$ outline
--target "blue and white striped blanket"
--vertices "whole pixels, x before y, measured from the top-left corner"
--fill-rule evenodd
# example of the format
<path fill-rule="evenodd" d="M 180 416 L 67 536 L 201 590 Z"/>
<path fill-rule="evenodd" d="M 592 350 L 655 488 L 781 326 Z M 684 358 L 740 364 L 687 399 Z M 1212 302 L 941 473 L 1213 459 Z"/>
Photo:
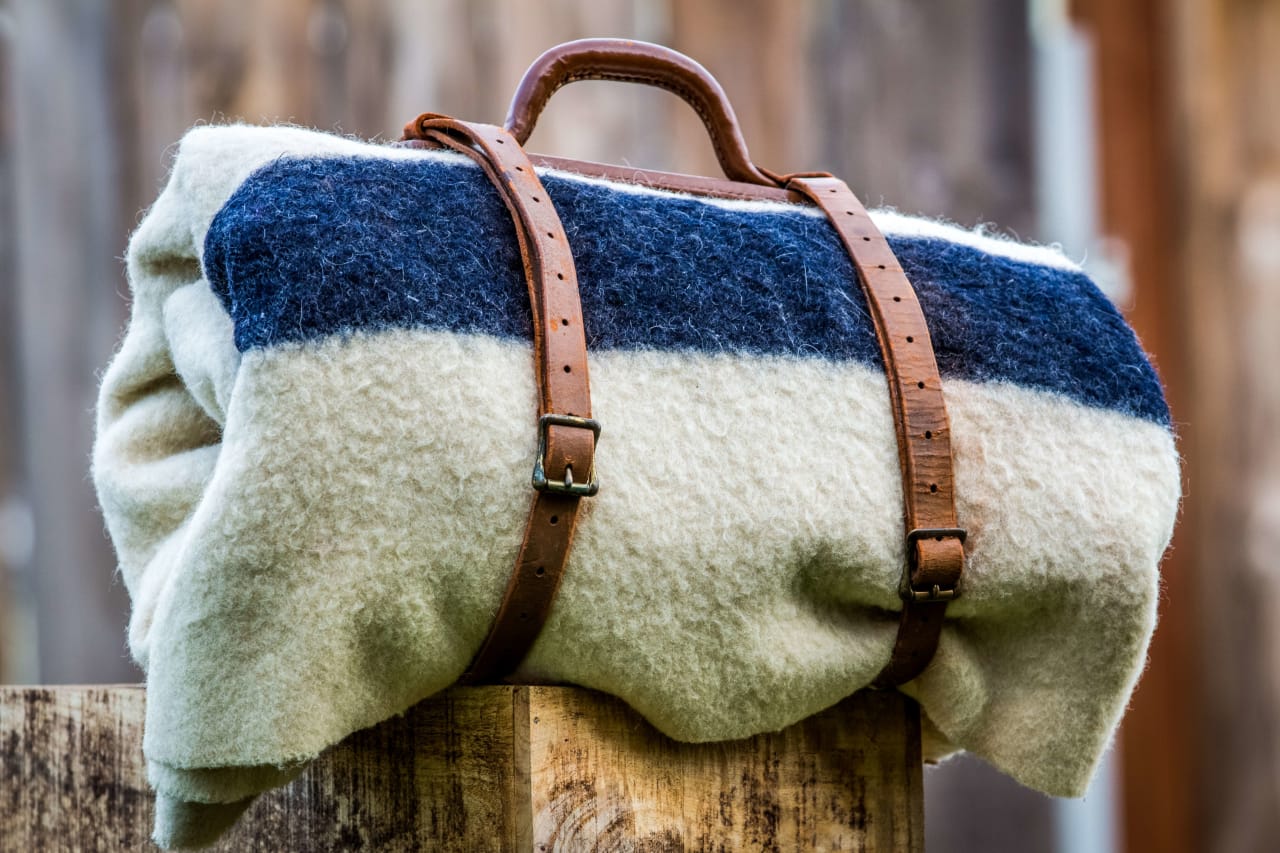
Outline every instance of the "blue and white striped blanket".
<path fill-rule="evenodd" d="M 481 171 L 457 155 L 380 147 L 298 128 L 196 128 L 184 139 L 168 186 L 134 236 L 128 258 L 135 305 L 128 333 L 102 384 L 94 476 L 134 607 L 129 641 L 149 680 L 145 750 L 159 798 L 157 839 L 167 844 L 211 838 L 261 790 L 284 781 L 327 746 L 451 684 L 463 670 L 489 625 L 520 542 L 534 449 L 535 396 L 526 287 L 510 219 Z M 886 661 L 894 638 L 904 544 L 897 451 L 880 356 L 851 264 L 821 213 L 800 205 L 707 199 L 545 170 L 541 178 L 565 225 L 579 273 L 596 415 L 605 427 L 596 462 L 603 490 L 586 504 L 560 596 L 525 671 L 618 694 L 667 734 L 686 740 L 729 739 L 786 726 L 865 686 Z M 905 689 L 924 706 L 928 752 L 970 749 L 1025 784 L 1053 794 L 1080 794 L 1107 745 L 1142 666 L 1155 617 L 1158 561 L 1169 539 L 1179 497 L 1178 462 L 1161 385 L 1131 331 L 1079 268 L 1056 252 L 887 212 L 872 212 L 918 292 L 933 337 L 952 423 L 959 519 L 969 531 L 964 595 L 951 606 L 935 663 Z"/>

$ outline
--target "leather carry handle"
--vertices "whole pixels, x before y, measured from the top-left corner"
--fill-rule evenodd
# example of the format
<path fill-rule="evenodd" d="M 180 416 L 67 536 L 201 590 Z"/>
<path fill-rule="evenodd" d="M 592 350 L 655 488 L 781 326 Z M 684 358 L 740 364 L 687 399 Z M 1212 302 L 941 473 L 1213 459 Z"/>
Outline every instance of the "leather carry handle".
<path fill-rule="evenodd" d="M 637 83 L 658 87 L 676 94 L 692 107 L 706 126 L 717 157 L 726 177 L 734 181 L 774 186 L 776 181 L 752 163 L 735 114 L 722 87 L 704 67 L 689 57 L 664 46 L 640 41 L 606 38 L 569 41 L 546 51 L 529 67 L 519 84 L 508 111 L 505 127 L 521 145 L 525 144 L 539 116 L 553 94 L 568 83 L 583 80 L 606 80 Z"/>
<path fill-rule="evenodd" d="M 871 315 L 887 379 L 903 481 L 906 565 L 898 590 L 903 606 L 891 656 L 872 684 L 885 689 L 919 677 L 935 656 L 948 603 L 959 597 L 964 568 L 966 531 L 958 525 L 949 420 L 928 326 L 912 286 L 885 239 L 846 184 L 826 173 L 775 174 L 752 165 L 731 108 L 717 82 L 695 61 L 658 45 L 612 39 L 570 42 L 545 52 L 526 73 L 513 101 L 505 130 L 426 113 L 406 126 L 403 139 L 454 149 L 476 160 L 502 196 L 514 220 L 533 306 L 535 358 L 540 390 L 539 451 L 533 479 L 537 493 L 517 562 L 492 627 L 463 682 L 480 683 L 515 670 L 536 638 L 554 600 L 568 554 L 580 498 L 595 494 L 594 476 L 575 484 L 573 472 L 592 471 L 599 426 L 591 419 L 585 348 L 573 261 L 564 230 L 521 147 L 541 110 L 557 88 L 578 79 L 607 79 L 646 83 L 674 91 L 694 107 L 706 124 L 726 176 L 739 182 L 786 188 L 820 207 L 852 260 Z M 569 335 L 545 334 L 572 329 Z"/>

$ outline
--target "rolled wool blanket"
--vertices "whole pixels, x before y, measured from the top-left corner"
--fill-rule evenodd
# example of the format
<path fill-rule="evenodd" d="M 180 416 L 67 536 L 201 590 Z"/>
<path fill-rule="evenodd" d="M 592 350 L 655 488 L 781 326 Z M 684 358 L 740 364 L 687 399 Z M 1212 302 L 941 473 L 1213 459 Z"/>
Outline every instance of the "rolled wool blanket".
<path fill-rule="evenodd" d="M 213 841 L 261 791 L 287 781 L 331 743 L 400 712 L 458 679 L 486 633 L 513 565 L 529 500 L 537 415 L 527 293 L 511 220 L 481 170 L 459 155 L 379 146 L 300 129 L 232 126 L 193 129 L 182 143 L 168 185 L 133 237 L 128 254 L 133 318 L 101 389 L 93 475 L 133 605 L 129 646 L 148 676 L 145 754 L 158 798 L 156 840 L 166 847 Z M 522 672 L 617 694 L 673 739 L 697 741 L 737 738 L 784 727 L 866 686 L 890 657 L 905 548 L 897 444 L 880 357 L 852 265 L 822 213 L 798 204 L 697 197 L 546 169 L 540 176 L 565 225 L 579 272 L 595 412 L 604 429 L 595 464 L 603 487 L 585 506 L 558 601 Z M 1025 784 L 1054 795 L 1081 795 L 1141 672 L 1155 617 L 1159 560 L 1171 535 L 1180 493 L 1178 461 L 1160 383 L 1130 329 L 1083 273 L 1059 253 L 884 211 L 873 214 L 917 290 L 931 330 L 951 418 L 959 521 L 968 531 L 966 573 L 931 667 L 903 689 L 923 705 L 927 752 L 970 750 Z"/>

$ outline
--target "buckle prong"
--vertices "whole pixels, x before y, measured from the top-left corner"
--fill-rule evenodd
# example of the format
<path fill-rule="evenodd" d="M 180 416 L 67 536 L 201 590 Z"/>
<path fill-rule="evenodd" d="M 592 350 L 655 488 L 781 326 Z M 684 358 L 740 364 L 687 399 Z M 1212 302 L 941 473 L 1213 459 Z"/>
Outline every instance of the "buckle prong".
<path fill-rule="evenodd" d="M 586 483 L 576 483 L 573 478 L 572 465 L 568 465 L 562 482 L 548 479 L 545 468 L 549 426 L 563 426 L 590 430 L 593 434 L 595 443 L 598 444 L 601 428 L 599 422 L 593 419 L 550 413 L 541 415 L 538 422 L 539 434 L 537 453 L 532 476 L 532 486 L 535 490 L 584 497 L 594 496 L 599 491 L 599 482 L 594 476 L 594 465 Z"/>

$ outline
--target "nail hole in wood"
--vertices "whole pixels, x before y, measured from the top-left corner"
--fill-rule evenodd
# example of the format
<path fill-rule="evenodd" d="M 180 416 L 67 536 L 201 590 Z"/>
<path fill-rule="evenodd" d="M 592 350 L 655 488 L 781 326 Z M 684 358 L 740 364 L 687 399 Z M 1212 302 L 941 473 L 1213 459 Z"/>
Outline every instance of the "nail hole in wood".
<path fill-rule="evenodd" d="M 563 368 L 563 369 L 565 373 L 571 373 L 571 366 L 566 364 Z"/>
<path fill-rule="evenodd" d="M 901 302 L 902 298 L 899 296 L 894 296 L 893 299 L 894 302 Z"/>
<path fill-rule="evenodd" d="M 932 493 L 936 493 L 938 489 L 937 484 L 930 484 L 930 492 Z"/>
<path fill-rule="evenodd" d="M 933 435 L 932 436 L 932 432 L 927 430 L 926 432 L 925 430 L 924 437 L 927 439 L 932 439 Z"/>
<path fill-rule="evenodd" d="M 565 277 L 563 273 L 557 273 L 557 278 L 560 280 L 564 280 Z"/>
<path fill-rule="evenodd" d="M 917 387 L 921 389 L 925 388 L 925 384 L 923 381 L 919 381 L 918 383 L 917 381 Z"/>
<path fill-rule="evenodd" d="M 914 342 L 914 337 L 912 336 L 907 336 L 906 338 L 906 342 L 910 343 Z"/>
<path fill-rule="evenodd" d="M 552 525 L 557 525 L 559 520 L 557 515 L 552 515 L 549 519 L 549 523 Z"/>
<path fill-rule="evenodd" d="M 568 326 L 570 321 L 566 318 L 562 318 L 561 323 L 562 326 Z"/>
<path fill-rule="evenodd" d="M 535 569 L 535 576 L 541 577 L 545 575 L 545 566 L 537 566 Z"/>

